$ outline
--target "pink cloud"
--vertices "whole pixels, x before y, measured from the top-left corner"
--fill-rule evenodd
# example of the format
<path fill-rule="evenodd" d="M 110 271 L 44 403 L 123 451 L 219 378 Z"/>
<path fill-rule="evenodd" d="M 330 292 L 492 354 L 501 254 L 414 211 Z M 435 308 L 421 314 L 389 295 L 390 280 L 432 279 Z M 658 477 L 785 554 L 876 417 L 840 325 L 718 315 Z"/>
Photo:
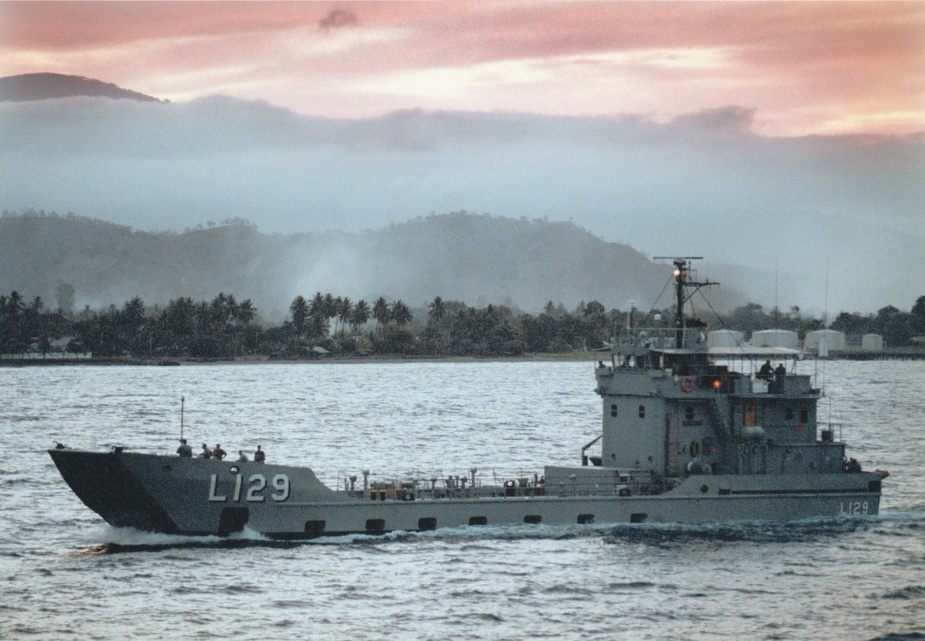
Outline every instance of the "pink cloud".
<path fill-rule="evenodd" d="M 398 108 L 500 110 L 609 114 L 630 111 L 675 115 L 734 104 L 755 110 L 754 126 L 778 133 L 799 133 L 836 128 L 848 118 L 881 130 L 905 131 L 925 128 L 925 2 L 718 2 L 522 3 L 492 2 L 398 3 L 156 3 L 0 3 L 0 40 L 8 62 L 0 64 L 0 75 L 44 70 L 86 75 L 176 99 L 218 92 L 263 99 L 304 112 L 326 115 L 371 115 Z M 56 68 L 25 68 L 43 59 Z"/>

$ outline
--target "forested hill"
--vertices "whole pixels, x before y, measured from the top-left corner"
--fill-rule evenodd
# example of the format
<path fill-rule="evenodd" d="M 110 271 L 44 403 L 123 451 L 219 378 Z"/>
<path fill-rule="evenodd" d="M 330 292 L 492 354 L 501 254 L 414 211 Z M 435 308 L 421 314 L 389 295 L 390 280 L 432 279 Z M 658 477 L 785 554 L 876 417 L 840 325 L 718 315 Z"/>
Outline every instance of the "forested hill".
<path fill-rule="evenodd" d="M 607 307 L 626 308 L 632 299 L 641 307 L 651 304 L 669 279 L 669 267 L 651 262 L 629 246 L 606 242 L 572 223 L 506 218 L 462 212 L 431 216 L 360 233 L 331 232 L 291 235 L 264 234 L 244 220 L 182 232 L 148 232 L 77 216 L 34 213 L 14 215 L 5 212 L 0 221 L 0 292 L 19 291 L 27 300 L 40 295 L 51 308 L 57 305 L 56 290 L 64 284 L 74 287 L 77 308 L 119 305 L 137 295 L 148 304 L 163 304 L 182 295 L 203 301 L 223 292 L 251 300 L 267 319 L 284 315 L 295 295 L 312 296 L 317 290 L 369 301 L 381 296 L 419 307 L 437 296 L 474 305 L 505 303 L 528 311 L 539 310 L 550 300 L 572 308 L 581 301 L 598 300 Z"/>

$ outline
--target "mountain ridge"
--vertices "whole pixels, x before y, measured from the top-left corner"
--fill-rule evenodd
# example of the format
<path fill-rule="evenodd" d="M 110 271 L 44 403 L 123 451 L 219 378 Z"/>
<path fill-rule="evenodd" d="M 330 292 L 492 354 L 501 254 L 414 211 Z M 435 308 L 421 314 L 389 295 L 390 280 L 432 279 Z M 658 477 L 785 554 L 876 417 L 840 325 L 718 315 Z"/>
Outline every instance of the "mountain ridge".
<path fill-rule="evenodd" d="M 47 72 L 38 72 L 4 77 L 0 78 L 0 102 L 25 102 L 77 97 L 104 97 L 114 99 L 129 99 L 144 102 L 154 102 L 163 103 L 168 102 L 139 92 L 122 88 L 114 84 L 81 76 L 60 74 Z"/>
<path fill-rule="evenodd" d="M 16 290 L 28 298 L 41 295 L 49 306 L 55 306 L 55 290 L 64 283 L 75 288 L 78 306 L 105 307 L 139 296 L 147 303 L 162 305 L 177 297 L 188 296 L 196 300 L 210 299 L 220 291 L 253 300 L 268 318 L 284 315 L 296 294 L 308 297 L 319 291 L 369 300 L 382 296 L 422 307 L 436 296 L 478 305 L 502 303 L 535 312 L 551 301 L 573 307 L 582 301 L 598 300 L 607 307 L 627 308 L 628 300 L 645 301 L 661 290 L 670 272 L 667 266 L 653 263 L 629 246 L 606 242 L 573 223 L 508 218 L 462 212 L 427 216 L 360 233 L 330 232 L 287 235 L 263 233 L 243 221 L 178 232 L 149 232 L 79 216 L 50 214 L 9 215 L 0 218 L 0 292 Z"/>

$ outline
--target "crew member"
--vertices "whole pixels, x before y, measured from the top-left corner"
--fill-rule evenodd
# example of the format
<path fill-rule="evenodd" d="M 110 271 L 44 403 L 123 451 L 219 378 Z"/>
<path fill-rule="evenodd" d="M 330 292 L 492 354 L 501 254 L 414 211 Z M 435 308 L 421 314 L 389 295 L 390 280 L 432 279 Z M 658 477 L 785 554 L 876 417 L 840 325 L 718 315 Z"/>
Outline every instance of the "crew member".
<path fill-rule="evenodd" d="M 212 451 L 212 458 L 215 458 L 219 460 L 223 460 L 227 456 L 227 452 L 221 448 L 220 444 L 216 444 L 215 448 Z"/>
<path fill-rule="evenodd" d="M 192 458 L 192 448 L 187 443 L 187 439 L 180 439 L 180 446 L 176 449 L 177 454 L 181 457 Z"/>
<path fill-rule="evenodd" d="M 757 374 L 757 378 L 767 380 L 771 380 L 774 371 L 769 359 L 767 360 L 761 367 Z"/>
<path fill-rule="evenodd" d="M 257 445 L 256 450 L 254 454 L 254 463 L 265 463 L 265 452 L 261 449 L 261 445 Z"/>
<path fill-rule="evenodd" d="M 249 460 L 247 456 L 243 451 L 244 450 L 239 450 L 239 457 L 237 458 L 237 462 L 248 462 L 248 459 Z"/>
<path fill-rule="evenodd" d="M 202 450 L 200 454 L 198 458 L 207 459 L 211 458 L 212 454 L 211 450 L 207 446 L 204 442 L 201 446 Z"/>

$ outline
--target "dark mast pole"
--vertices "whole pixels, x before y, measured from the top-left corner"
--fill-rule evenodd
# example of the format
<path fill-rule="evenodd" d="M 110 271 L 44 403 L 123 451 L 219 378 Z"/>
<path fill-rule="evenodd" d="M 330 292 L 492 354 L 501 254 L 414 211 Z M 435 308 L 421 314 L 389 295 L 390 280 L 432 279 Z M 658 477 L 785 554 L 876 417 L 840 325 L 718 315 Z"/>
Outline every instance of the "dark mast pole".
<path fill-rule="evenodd" d="M 702 257 L 693 257 L 691 256 L 683 257 L 655 256 L 652 260 L 672 260 L 674 265 L 674 272 L 676 292 L 676 314 L 675 318 L 676 334 L 676 348 L 683 348 L 684 344 L 684 333 L 686 322 L 684 311 L 684 305 L 687 298 L 685 294 L 685 288 L 691 286 L 702 286 L 716 284 L 711 282 L 699 283 L 689 283 L 688 278 L 689 269 L 688 266 L 688 261 L 695 260 L 702 260 Z"/>
<path fill-rule="evenodd" d="M 675 321 L 676 327 L 676 348 L 683 348 L 683 336 L 685 327 L 684 308 L 684 290 L 686 279 L 686 260 L 678 258 L 674 260 L 675 269 L 674 273 L 676 282 L 676 317 Z"/>

